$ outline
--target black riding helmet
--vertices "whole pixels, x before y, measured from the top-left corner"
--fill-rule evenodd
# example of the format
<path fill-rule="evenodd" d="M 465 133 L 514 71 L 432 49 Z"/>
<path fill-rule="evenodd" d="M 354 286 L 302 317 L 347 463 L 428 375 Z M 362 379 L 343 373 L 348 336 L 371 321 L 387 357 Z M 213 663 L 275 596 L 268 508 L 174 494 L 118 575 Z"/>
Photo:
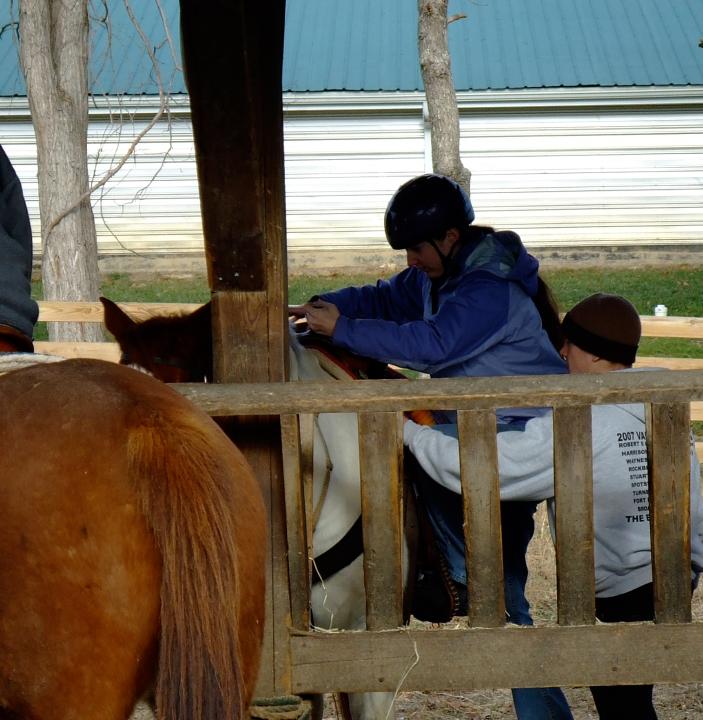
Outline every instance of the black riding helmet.
<path fill-rule="evenodd" d="M 457 228 L 462 235 L 474 219 L 475 215 L 470 199 L 463 189 L 451 178 L 435 174 L 425 174 L 412 179 L 401 186 L 391 198 L 385 213 L 385 230 L 387 239 L 392 248 L 399 250 L 406 250 L 423 242 L 441 240 L 450 228 Z"/>

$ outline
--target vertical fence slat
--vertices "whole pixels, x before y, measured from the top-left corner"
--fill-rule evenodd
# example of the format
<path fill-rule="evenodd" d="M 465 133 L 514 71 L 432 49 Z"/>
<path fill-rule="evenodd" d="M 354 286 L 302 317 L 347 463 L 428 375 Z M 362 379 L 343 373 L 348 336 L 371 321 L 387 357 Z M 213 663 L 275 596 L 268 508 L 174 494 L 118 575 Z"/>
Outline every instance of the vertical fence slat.
<path fill-rule="evenodd" d="M 648 414 L 650 425 L 648 432 L 651 459 L 649 465 L 650 487 L 650 524 L 652 536 L 652 564 L 656 621 L 662 623 L 691 622 L 690 553 L 690 407 L 688 403 L 653 403 Z"/>
<path fill-rule="evenodd" d="M 500 503 L 496 440 L 496 419 L 494 411 L 458 411 L 458 422 L 462 493 L 465 524 L 464 528 L 466 555 L 469 623 L 473 626 L 494 627 L 504 624 L 505 616 L 501 529 L 500 524 Z"/>
<path fill-rule="evenodd" d="M 574 407 L 555 408 L 553 418 L 555 494 L 556 506 L 558 622 L 565 625 L 593 624 L 595 617 L 595 586 L 594 559 L 591 406 L 578 406 Z"/>
<path fill-rule="evenodd" d="M 309 591 L 310 583 L 307 520 L 309 516 L 304 512 L 305 496 L 303 489 L 301 439 L 297 415 L 281 415 L 281 432 L 285 496 L 289 578 L 291 594 L 291 611 L 293 628 L 307 629 L 310 625 L 310 612 Z"/>
<path fill-rule="evenodd" d="M 316 415 L 309 413 L 302 413 L 297 416 L 300 434 L 301 471 L 303 494 L 303 505 L 306 521 L 306 528 L 307 556 L 309 560 L 313 557 L 312 537 L 316 520 L 314 516 L 314 439 Z"/>
<path fill-rule="evenodd" d="M 397 413 L 393 412 L 359 413 L 359 436 L 364 552 L 364 573 L 367 609 L 366 629 L 373 630 L 400 626 L 403 619 L 403 603 L 401 557 L 402 540 L 401 529 L 401 493 L 398 463 L 400 438 L 398 431 L 399 425 Z"/>

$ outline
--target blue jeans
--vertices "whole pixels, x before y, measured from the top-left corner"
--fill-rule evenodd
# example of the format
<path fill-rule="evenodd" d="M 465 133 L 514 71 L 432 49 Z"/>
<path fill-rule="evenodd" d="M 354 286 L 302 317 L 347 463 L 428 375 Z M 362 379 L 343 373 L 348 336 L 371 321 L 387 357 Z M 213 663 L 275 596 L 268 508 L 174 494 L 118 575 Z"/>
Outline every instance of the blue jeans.
<path fill-rule="evenodd" d="M 528 572 L 526 552 L 534 531 L 534 514 L 537 502 L 501 502 L 501 518 L 506 615 L 509 622 L 519 625 L 533 625 L 529 604 L 525 594 Z M 461 497 L 433 481 L 418 467 L 414 474 L 415 486 L 419 499 L 426 511 L 433 528 L 439 549 L 445 558 L 453 580 L 465 588 L 466 584 L 466 572 L 463 527 L 463 513 Z M 512 688 L 513 701 L 517 718 L 521 720 L 573 720 L 566 698 L 560 688 Z"/>

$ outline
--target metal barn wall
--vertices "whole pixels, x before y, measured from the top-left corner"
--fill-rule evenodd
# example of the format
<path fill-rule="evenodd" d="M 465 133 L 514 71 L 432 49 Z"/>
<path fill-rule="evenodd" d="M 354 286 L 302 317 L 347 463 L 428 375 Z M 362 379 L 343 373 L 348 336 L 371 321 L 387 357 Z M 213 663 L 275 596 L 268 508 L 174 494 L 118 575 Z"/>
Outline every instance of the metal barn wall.
<path fill-rule="evenodd" d="M 703 100 L 687 88 L 601 89 L 475 93 L 460 98 L 463 161 L 472 171 L 472 195 L 478 222 L 517 230 L 532 249 L 568 253 L 599 247 L 668 246 L 675 250 L 703 244 Z M 422 94 L 323 93 L 285 96 L 286 185 L 289 265 L 294 270 L 375 265 L 397 266 L 403 260 L 388 250 L 383 234 L 383 211 L 388 200 L 401 181 L 430 168 L 428 124 L 424 121 Z M 168 122 L 157 122 L 124 165 L 93 197 L 101 255 L 129 257 L 203 253 L 197 185 L 187 99 L 175 98 Z M 150 99 L 139 98 L 120 115 L 117 107 L 93 107 L 90 128 L 91 173 L 98 179 L 128 149 L 136 133 L 144 129 L 157 108 Z M 39 252 L 39 228 L 34 137 L 26 110 L 16 97 L 0 109 L 0 139 L 23 180 Z"/>
<path fill-rule="evenodd" d="M 703 103 L 692 102 L 689 93 L 676 89 L 666 95 L 667 105 L 655 105 L 651 92 L 632 91 L 627 104 L 616 101 L 621 92 L 594 91 L 551 93 L 559 107 L 517 107 L 512 111 L 496 108 L 462 114 L 462 159 L 472 172 L 472 196 L 479 221 L 518 231 L 529 245 L 541 247 L 651 246 L 672 244 L 680 247 L 703 244 Z"/>

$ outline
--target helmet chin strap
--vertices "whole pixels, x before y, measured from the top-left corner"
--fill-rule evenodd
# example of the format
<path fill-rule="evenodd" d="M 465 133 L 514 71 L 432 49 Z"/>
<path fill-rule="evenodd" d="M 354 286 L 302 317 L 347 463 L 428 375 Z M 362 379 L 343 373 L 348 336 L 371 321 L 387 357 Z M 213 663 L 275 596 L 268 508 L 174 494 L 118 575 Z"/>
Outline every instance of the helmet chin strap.
<path fill-rule="evenodd" d="M 435 240 L 431 239 L 427 241 L 435 250 L 442 264 L 443 270 L 443 274 L 441 279 L 447 276 L 452 268 L 452 263 L 455 252 L 459 242 L 458 240 L 453 244 L 448 254 L 445 254 L 441 252 Z"/>

